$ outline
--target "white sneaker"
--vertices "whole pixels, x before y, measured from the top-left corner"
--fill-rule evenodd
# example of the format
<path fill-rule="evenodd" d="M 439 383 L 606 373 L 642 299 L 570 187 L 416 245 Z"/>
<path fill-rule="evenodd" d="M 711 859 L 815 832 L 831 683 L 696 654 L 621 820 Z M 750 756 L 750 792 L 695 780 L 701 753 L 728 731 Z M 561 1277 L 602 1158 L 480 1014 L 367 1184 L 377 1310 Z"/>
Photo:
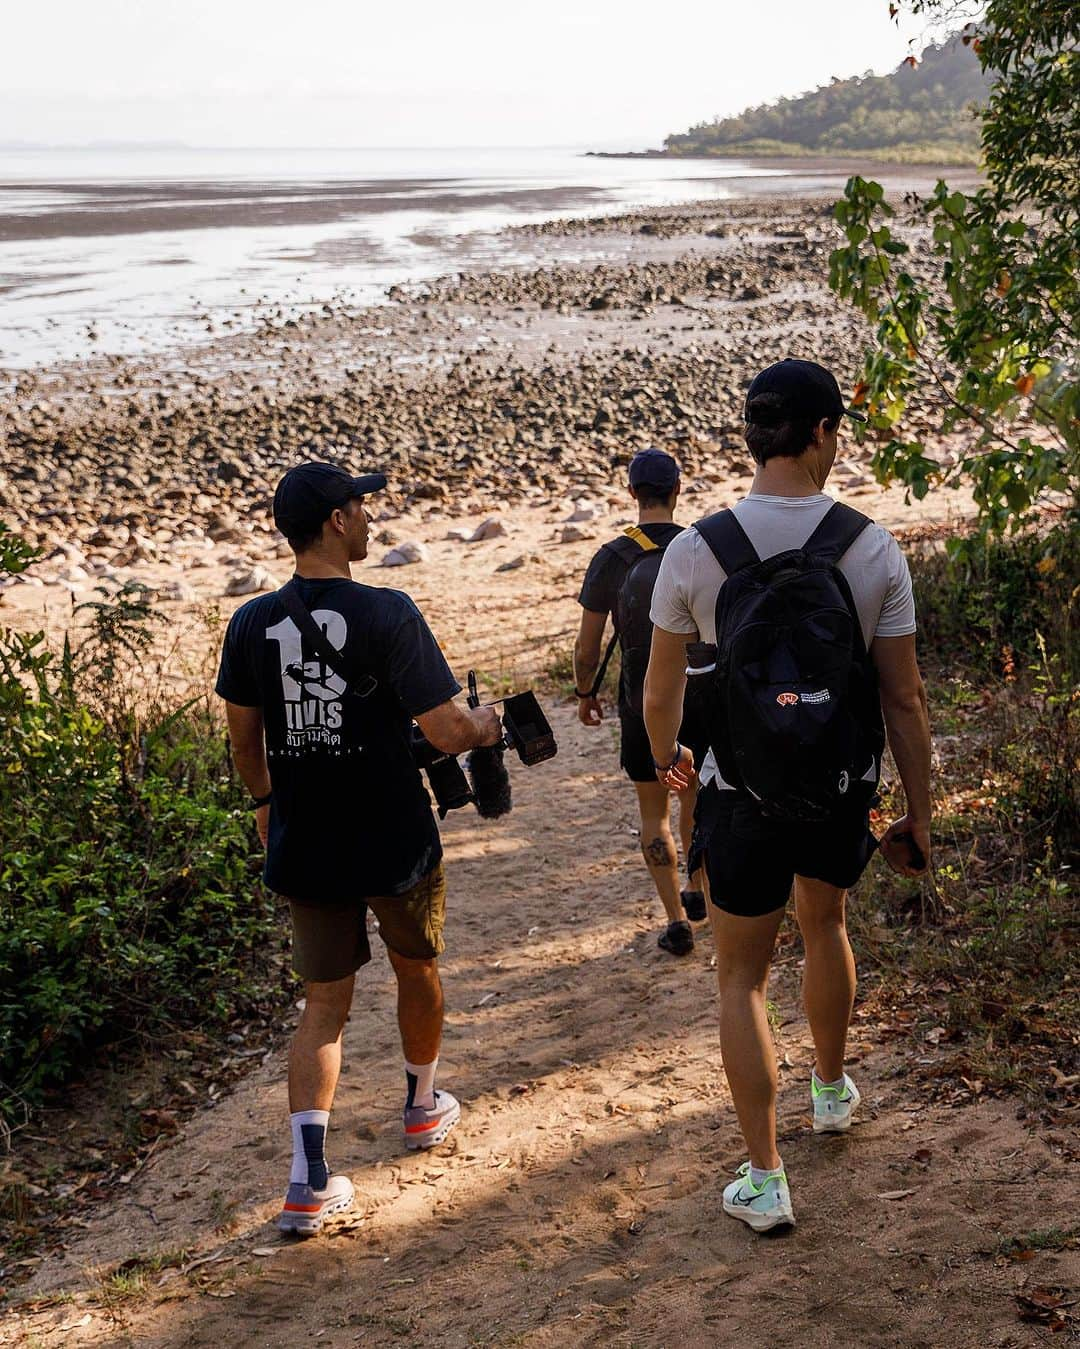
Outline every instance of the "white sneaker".
<path fill-rule="evenodd" d="M 811 1083 L 811 1093 L 813 1108 L 813 1129 L 815 1133 L 848 1131 L 854 1114 L 862 1098 L 851 1078 L 845 1072 L 841 1088 L 822 1084 L 813 1069 Z"/>
<path fill-rule="evenodd" d="M 758 1187 L 751 1179 L 751 1165 L 748 1161 L 739 1168 L 736 1180 L 727 1185 L 723 1192 L 723 1208 L 725 1213 L 744 1222 L 755 1231 L 762 1232 L 778 1226 L 795 1224 L 786 1173 L 782 1170 L 777 1175 L 771 1175 Z"/>

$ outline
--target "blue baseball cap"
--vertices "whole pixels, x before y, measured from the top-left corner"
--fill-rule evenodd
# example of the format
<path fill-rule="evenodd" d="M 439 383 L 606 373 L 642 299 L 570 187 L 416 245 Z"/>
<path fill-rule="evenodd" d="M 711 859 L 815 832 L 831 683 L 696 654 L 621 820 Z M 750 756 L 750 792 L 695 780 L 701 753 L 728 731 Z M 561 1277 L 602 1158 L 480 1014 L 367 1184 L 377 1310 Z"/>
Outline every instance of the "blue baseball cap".
<path fill-rule="evenodd" d="M 670 493 L 679 482 L 680 478 L 679 465 L 673 457 L 660 449 L 652 447 L 638 452 L 631 461 L 629 467 L 629 483 L 632 488 L 648 486 Z"/>

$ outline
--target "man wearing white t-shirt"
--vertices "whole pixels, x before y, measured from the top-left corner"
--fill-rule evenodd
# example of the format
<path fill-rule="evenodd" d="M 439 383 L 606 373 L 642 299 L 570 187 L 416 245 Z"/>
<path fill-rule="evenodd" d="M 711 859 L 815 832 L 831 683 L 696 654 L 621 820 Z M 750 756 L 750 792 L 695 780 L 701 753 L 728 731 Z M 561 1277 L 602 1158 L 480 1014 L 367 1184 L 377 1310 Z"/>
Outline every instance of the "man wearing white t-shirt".
<path fill-rule="evenodd" d="M 765 992 L 772 953 L 792 886 L 805 947 L 804 1000 L 817 1055 L 810 1085 L 815 1133 L 847 1130 L 860 1097 L 844 1067 L 844 1053 L 855 989 L 855 968 L 845 928 L 845 894 L 863 872 L 875 847 L 865 806 L 837 806 L 826 819 L 808 825 L 775 818 L 742 783 L 724 781 L 710 752 L 701 771 L 696 837 L 706 865 L 719 978 L 721 1053 L 750 1160 L 724 1192 L 724 1211 L 759 1231 L 794 1221 L 786 1175 L 776 1148 L 776 1062 L 766 1014 Z M 731 511 L 740 535 L 761 561 L 807 544 L 834 504 L 822 490 L 834 461 L 841 417 L 861 415 L 846 408 L 834 376 L 812 361 L 784 360 L 757 375 L 747 394 L 745 440 L 757 466 L 750 494 Z M 889 864 L 906 876 L 924 873 L 930 858 L 930 737 L 925 694 L 915 654 L 915 612 L 908 566 L 894 538 L 879 525 L 866 525 L 835 563 L 848 590 L 878 683 L 884 726 L 906 796 L 907 814 L 887 830 L 879 845 Z M 716 643 L 717 599 L 728 578 L 705 538 L 692 527 L 668 545 L 652 597 L 653 642 L 645 692 L 645 717 L 658 779 L 679 790 L 697 776 L 692 753 L 677 743 L 689 642 Z"/>

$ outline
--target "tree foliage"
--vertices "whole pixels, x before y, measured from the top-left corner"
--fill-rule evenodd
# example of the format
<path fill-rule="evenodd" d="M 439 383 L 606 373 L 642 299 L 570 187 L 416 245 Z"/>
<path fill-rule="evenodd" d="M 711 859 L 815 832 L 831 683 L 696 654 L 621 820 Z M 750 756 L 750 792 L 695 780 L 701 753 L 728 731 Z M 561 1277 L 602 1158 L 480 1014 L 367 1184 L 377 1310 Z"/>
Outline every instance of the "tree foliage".
<path fill-rule="evenodd" d="M 1080 481 L 1080 376 L 1076 343 L 1080 333 L 1080 116 L 1080 10 L 1069 0 L 991 0 L 982 17 L 968 25 L 963 40 L 975 51 L 992 88 L 981 126 L 986 182 L 972 193 L 955 191 L 940 181 L 928 199 L 906 198 L 915 232 L 929 232 L 934 267 L 920 274 L 911 242 L 895 232 L 897 212 L 878 183 L 853 176 L 835 210 L 847 243 L 832 254 L 830 280 L 836 292 L 854 302 L 875 325 L 875 343 L 867 356 L 857 395 L 869 412 L 871 428 L 889 435 L 874 457 L 881 481 L 899 479 L 919 497 L 940 481 L 970 486 L 985 523 L 995 529 L 1020 526 L 1028 509 L 1055 494 L 1075 501 Z M 970 429 L 955 463 L 939 462 L 908 428 L 910 407 L 929 391 L 941 413 L 941 430 Z M 906 0 L 913 13 L 957 12 L 943 0 Z"/>
<path fill-rule="evenodd" d="M 738 116 L 712 120 L 666 139 L 665 150 L 674 155 L 728 155 L 736 152 L 799 153 L 887 152 L 890 158 L 975 162 L 979 147 L 977 110 L 986 103 L 988 84 L 979 63 L 960 41 L 954 40 L 927 48 L 917 66 L 904 62 L 890 75 L 837 80 L 808 94 L 749 109 Z"/>

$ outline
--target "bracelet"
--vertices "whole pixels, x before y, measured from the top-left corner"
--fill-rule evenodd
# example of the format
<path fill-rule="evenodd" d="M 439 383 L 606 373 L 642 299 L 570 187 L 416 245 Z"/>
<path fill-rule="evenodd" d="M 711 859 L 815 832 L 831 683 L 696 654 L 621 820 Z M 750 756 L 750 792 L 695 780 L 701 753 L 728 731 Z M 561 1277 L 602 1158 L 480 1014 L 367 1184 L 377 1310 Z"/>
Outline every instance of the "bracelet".
<path fill-rule="evenodd" d="M 665 766 L 658 763 L 653 758 L 654 767 L 657 772 L 664 773 L 670 772 L 680 760 L 683 748 L 680 743 L 676 740 L 675 745 L 675 755 L 670 764 Z"/>
<path fill-rule="evenodd" d="M 250 809 L 257 810 L 270 803 L 272 798 L 272 790 L 262 796 L 253 798 L 250 804 Z"/>
<path fill-rule="evenodd" d="M 577 698 L 582 699 L 590 698 L 595 696 L 595 692 L 591 690 L 587 692 L 582 692 L 575 687 L 574 691 Z"/>

